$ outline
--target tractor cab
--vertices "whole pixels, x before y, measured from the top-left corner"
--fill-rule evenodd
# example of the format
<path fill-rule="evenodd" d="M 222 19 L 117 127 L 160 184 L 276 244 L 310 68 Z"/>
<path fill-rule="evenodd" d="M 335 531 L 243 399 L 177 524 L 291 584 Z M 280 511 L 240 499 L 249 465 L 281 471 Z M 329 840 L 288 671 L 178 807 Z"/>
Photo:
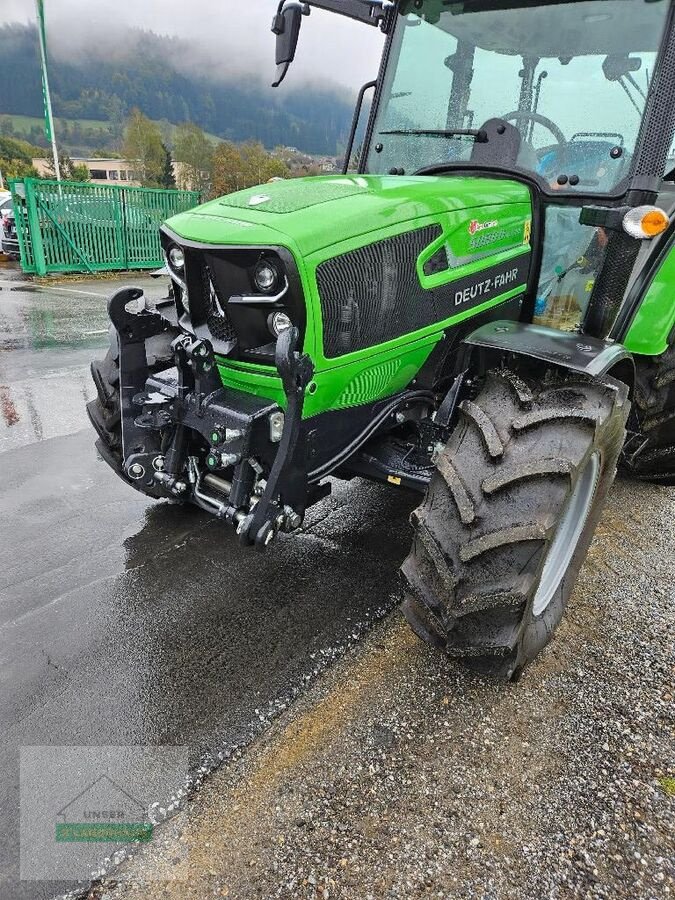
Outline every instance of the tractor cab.
<path fill-rule="evenodd" d="M 591 201 L 604 202 L 626 193 L 640 140 L 649 140 L 647 103 L 669 14 L 669 3 L 638 0 L 596 0 L 568 3 L 444 3 L 439 0 L 407 0 L 396 10 L 385 71 L 369 137 L 364 169 L 369 172 L 415 172 L 447 164 L 449 172 L 466 164 L 519 171 L 534 179 L 545 210 L 544 247 L 535 308 L 536 321 L 561 327 L 577 327 L 584 316 L 607 243 L 607 234 L 579 224 L 580 207 Z M 672 150 L 661 174 L 673 168 Z"/>
<path fill-rule="evenodd" d="M 382 173 L 401 167 L 409 173 L 442 163 L 472 162 L 518 169 L 536 177 L 544 192 L 559 195 L 616 195 L 625 189 L 638 142 L 648 94 L 666 24 L 669 3 L 638 0 L 598 0 L 557 3 L 444 3 L 433 0 L 410 0 L 399 6 L 392 28 L 391 42 L 379 99 L 372 126 L 366 162 L 366 171 Z M 497 139 L 491 135 L 491 124 L 497 120 L 503 130 Z"/>
<path fill-rule="evenodd" d="M 667 62 L 673 10 L 668 0 L 571 0 L 536 2 L 481 0 L 401 0 L 395 4 L 376 0 L 312 0 L 311 5 L 330 9 L 382 28 L 387 40 L 370 115 L 364 147 L 359 148 L 360 172 L 385 175 L 461 173 L 468 168 L 486 170 L 496 176 L 519 176 L 529 181 L 540 213 L 541 263 L 534 301 L 534 321 L 561 329 L 579 328 L 586 317 L 593 289 L 606 255 L 610 231 L 580 223 L 580 209 L 586 205 L 618 205 L 634 187 L 644 191 L 646 174 L 653 178 L 642 200 L 657 203 L 670 215 L 675 207 L 675 194 L 671 187 L 675 158 L 665 105 L 675 93 L 675 86 Z M 302 14 L 307 14 L 311 4 L 281 3 L 279 12 L 296 21 L 296 42 Z M 595 327 L 608 332 L 609 317 L 594 315 Z M 488 230 L 474 239 L 488 247 L 496 231 Z M 293 55 L 279 51 L 282 77 Z M 276 21 L 280 47 L 291 34 Z"/>

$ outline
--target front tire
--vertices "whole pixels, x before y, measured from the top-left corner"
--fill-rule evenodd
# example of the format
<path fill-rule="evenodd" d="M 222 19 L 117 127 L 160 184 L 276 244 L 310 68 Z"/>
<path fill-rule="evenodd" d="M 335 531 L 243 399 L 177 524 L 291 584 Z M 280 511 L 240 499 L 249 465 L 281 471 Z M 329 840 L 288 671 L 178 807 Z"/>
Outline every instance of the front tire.
<path fill-rule="evenodd" d="M 528 379 L 504 369 L 489 373 L 476 399 L 462 402 L 459 422 L 448 442 L 435 455 L 436 470 L 424 501 L 411 517 L 415 532 L 412 550 L 401 569 L 404 587 L 404 613 L 415 632 L 422 638 L 483 673 L 514 679 L 551 639 L 568 602 L 614 476 L 624 437 L 629 406 L 626 385 L 611 378 L 596 381 L 550 372 Z"/>

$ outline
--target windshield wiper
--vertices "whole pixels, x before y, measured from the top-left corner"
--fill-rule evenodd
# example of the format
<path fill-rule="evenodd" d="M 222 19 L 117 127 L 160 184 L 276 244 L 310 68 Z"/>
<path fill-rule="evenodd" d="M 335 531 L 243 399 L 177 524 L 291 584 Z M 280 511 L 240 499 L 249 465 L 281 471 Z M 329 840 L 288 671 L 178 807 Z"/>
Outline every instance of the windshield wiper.
<path fill-rule="evenodd" d="M 476 143 L 484 143 L 488 142 L 488 133 L 483 129 L 448 129 L 444 130 L 438 129 L 396 129 L 377 132 L 383 135 L 395 135 L 400 136 L 411 135 L 437 137 L 449 137 L 466 136 L 473 137 Z"/>

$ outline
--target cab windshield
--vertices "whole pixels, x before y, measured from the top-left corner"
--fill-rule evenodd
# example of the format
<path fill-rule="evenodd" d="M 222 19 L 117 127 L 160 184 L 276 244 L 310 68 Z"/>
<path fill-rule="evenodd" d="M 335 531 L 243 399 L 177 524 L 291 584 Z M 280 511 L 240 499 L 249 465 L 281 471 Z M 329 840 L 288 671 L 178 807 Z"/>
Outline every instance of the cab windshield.
<path fill-rule="evenodd" d="M 628 174 L 669 9 L 669 0 L 577 0 L 573 2 L 515 2 L 510 5 L 492 0 L 405 0 L 400 5 L 366 168 L 371 174 L 403 169 L 408 174 L 433 164 L 478 159 L 477 135 L 456 132 L 479 131 L 490 119 L 503 119 L 520 132 L 520 144 L 515 159 L 494 159 L 495 163 L 539 174 L 553 190 L 613 193 Z"/>

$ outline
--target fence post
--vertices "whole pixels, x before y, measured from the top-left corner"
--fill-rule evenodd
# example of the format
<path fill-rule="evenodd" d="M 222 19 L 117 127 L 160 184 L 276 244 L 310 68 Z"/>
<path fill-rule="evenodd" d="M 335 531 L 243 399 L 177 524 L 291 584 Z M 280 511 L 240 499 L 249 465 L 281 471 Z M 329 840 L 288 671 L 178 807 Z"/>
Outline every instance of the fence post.
<path fill-rule="evenodd" d="M 12 194 L 13 206 L 15 214 L 15 219 L 16 233 L 19 247 L 21 267 L 24 272 L 34 271 L 34 264 L 30 242 L 27 236 L 26 199 L 26 194 L 25 185 L 23 180 L 14 179 L 9 181 L 9 186 Z"/>
<path fill-rule="evenodd" d="M 115 215 L 120 251 L 121 261 L 125 269 L 129 269 L 129 254 L 127 228 L 126 203 L 126 188 L 117 188 L 115 191 Z"/>
<path fill-rule="evenodd" d="M 29 238 L 31 242 L 32 252 L 37 275 L 43 277 L 47 275 L 47 267 L 36 199 L 34 185 L 34 179 L 28 177 L 24 182 L 25 186 L 26 200 L 26 210 L 28 222 Z"/>

